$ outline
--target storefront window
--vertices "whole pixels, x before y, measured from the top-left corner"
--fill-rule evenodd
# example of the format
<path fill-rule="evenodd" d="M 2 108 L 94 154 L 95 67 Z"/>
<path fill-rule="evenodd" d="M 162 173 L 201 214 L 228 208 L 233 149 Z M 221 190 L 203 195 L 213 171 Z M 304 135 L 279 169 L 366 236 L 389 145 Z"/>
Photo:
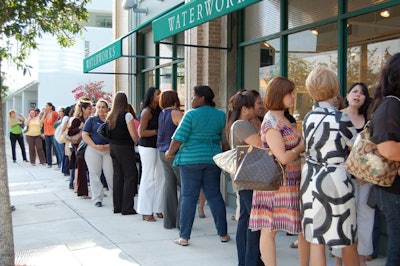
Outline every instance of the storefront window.
<path fill-rule="evenodd" d="M 294 82 L 296 86 L 296 98 L 294 110 L 292 112 L 293 116 L 299 121 L 302 121 L 305 115 L 311 108 L 313 103 L 311 98 L 307 92 L 305 86 L 305 82 L 308 75 L 316 66 L 325 66 L 337 72 L 337 30 L 336 23 L 332 23 L 317 28 L 318 32 L 314 32 L 308 30 L 289 35 L 288 40 L 289 45 L 288 62 L 288 78 Z"/>
<path fill-rule="evenodd" d="M 245 47 L 245 60 L 244 89 L 255 89 L 260 91 L 261 97 L 264 97 L 267 82 L 273 77 L 280 75 L 280 42 L 279 39 L 277 39 L 266 41 Z"/>
<path fill-rule="evenodd" d="M 387 0 L 348 0 L 348 10 L 349 12 L 363 8 L 369 7 L 373 5 L 379 4 L 389 1 Z"/>
<path fill-rule="evenodd" d="M 144 34 L 144 48 L 143 46 L 144 54 L 147 56 L 155 56 L 155 44 L 153 41 L 153 35 L 152 31 L 149 32 Z M 154 58 L 146 58 L 144 61 L 145 67 L 143 68 L 150 68 L 155 66 L 155 62 Z"/>
<path fill-rule="evenodd" d="M 398 28 L 392 26 L 400 24 L 400 6 L 390 7 L 390 16 L 386 18 L 381 16 L 379 11 L 373 12 L 365 15 L 352 18 L 348 20 L 349 29 L 348 38 L 347 65 L 347 79 L 348 87 L 355 82 L 364 82 L 368 87 L 372 96 L 378 80 L 380 70 L 385 61 L 392 55 L 400 50 L 400 42 Z"/>
<path fill-rule="evenodd" d="M 265 0 L 250 6 L 245 9 L 245 22 L 244 39 L 245 41 L 272 34 L 276 33 L 280 31 L 280 0 Z"/>
<path fill-rule="evenodd" d="M 154 87 L 156 83 L 155 80 L 155 71 L 153 70 L 154 71 L 149 71 L 145 72 L 144 77 L 145 75 L 145 87 L 146 89 L 150 87 Z"/>
<path fill-rule="evenodd" d="M 289 0 L 288 7 L 288 17 L 289 19 L 288 24 L 289 28 L 293 28 L 315 22 L 319 21 L 319 20 L 337 16 L 338 12 L 338 1 L 326 0 L 313 1 L 307 0 Z"/>

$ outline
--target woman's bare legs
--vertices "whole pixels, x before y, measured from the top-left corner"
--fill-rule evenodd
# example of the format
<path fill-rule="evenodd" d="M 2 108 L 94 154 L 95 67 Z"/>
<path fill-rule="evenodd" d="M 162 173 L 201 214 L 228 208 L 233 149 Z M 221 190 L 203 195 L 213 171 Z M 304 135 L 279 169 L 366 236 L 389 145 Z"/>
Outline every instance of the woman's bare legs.
<path fill-rule="evenodd" d="M 325 249 L 325 245 L 321 244 L 317 244 L 311 243 L 310 246 L 310 258 L 311 266 L 326 266 L 326 260 Z"/>
<path fill-rule="evenodd" d="M 342 260 L 345 266 L 357 265 L 361 264 L 359 262 L 359 258 L 357 250 L 357 243 L 353 243 L 352 245 L 344 247 L 342 250 Z"/>
<path fill-rule="evenodd" d="M 367 266 L 366 261 L 367 263 L 367 259 L 366 257 L 368 256 L 363 255 L 359 255 L 359 262 L 360 264 L 358 265 L 363 266 Z"/>
<path fill-rule="evenodd" d="M 260 248 L 261 256 L 265 266 L 276 266 L 276 252 L 275 237 L 277 232 L 275 231 L 271 231 L 267 228 L 263 228 L 261 229 L 260 240 Z"/>
<path fill-rule="evenodd" d="M 303 234 L 301 232 L 298 236 L 298 249 L 300 264 L 300 266 L 309 266 L 310 258 L 310 243 L 306 241 Z"/>
<path fill-rule="evenodd" d="M 199 217 L 201 218 L 205 218 L 204 205 L 205 207 L 206 198 L 202 190 L 200 191 L 199 200 L 199 205 L 198 209 Z"/>

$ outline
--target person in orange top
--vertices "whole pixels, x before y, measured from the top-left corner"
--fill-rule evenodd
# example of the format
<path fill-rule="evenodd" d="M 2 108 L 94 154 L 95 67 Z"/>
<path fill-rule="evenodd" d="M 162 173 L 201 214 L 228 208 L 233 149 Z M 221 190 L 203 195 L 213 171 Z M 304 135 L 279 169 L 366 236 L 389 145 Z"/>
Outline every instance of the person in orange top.
<path fill-rule="evenodd" d="M 52 155 L 54 136 L 54 123 L 58 118 L 58 114 L 55 110 L 55 108 L 53 104 L 49 102 L 48 102 L 43 112 L 44 112 L 41 121 L 43 125 L 44 129 L 45 140 L 46 148 L 46 159 L 47 167 L 51 168 L 52 166 Z"/>

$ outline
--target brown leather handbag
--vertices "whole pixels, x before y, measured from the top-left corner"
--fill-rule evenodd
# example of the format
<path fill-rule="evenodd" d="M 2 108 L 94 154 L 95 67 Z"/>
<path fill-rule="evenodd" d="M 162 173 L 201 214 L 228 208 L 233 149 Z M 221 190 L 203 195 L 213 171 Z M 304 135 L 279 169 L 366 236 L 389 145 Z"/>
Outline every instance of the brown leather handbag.
<path fill-rule="evenodd" d="M 250 145 L 236 147 L 237 153 L 237 163 L 238 165 L 234 179 L 234 183 L 244 189 L 264 191 L 271 191 L 279 189 L 284 178 L 285 172 L 282 166 L 275 158 L 272 154 L 269 149 L 261 148 Z"/>

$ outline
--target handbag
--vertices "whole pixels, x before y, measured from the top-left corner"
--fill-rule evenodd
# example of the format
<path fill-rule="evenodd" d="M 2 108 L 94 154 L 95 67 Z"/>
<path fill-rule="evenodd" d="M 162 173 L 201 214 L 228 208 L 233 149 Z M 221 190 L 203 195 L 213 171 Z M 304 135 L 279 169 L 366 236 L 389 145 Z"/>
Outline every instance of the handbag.
<path fill-rule="evenodd" d="M 67 134 L 67 130 L 62 131 L 62 127 L 60 124 L 55 130 L 54 136 L 57 142 L 61 144 L 64 143 L 66 143 L 67 140 L 65 138 Z"/>
<path fill-rule="evenodd" d="M 78 158 L 84 158 L 84 155 L 87 147 L 87 143 L 83 140 L 82 139 L 78 146 L 77 150 L 76 155 Z"/>
<path fill-rule="evenodd" d="M 400 163 L 395 161 L 388 160 L 379 153 L 376 144 L 369 140 L 370 135 L 369 128 L 369 121 L 358 135 L 351 151 L 345 163 L 346 170 L 357 178 L 383 187 L 391 186 L 396 176 Z"/>
<path fill-rule="evenodd" d="M 217 154 L 213 157 L 213 159 L 217 166 L 221 168 L 222 170 L 226 172 L 234 175 L 236 172 L 236 164 L 237 150 L 235 149 L 231 149 L 224 152 Z"/>
<path fill-rule="evenodd" d="M 83 130 L 79 131 L 80 132 L 74 135 L 70 136 L 67 133 L 65 139 L 70 142 L 73 144 L 79 144 L 81 142 L 82 138 L 82 131 Z"/>
<path fill-rule="evenodd" d="M 285 172 L 282 166 L 271 153 L 269 149 L 261 148 L 250 145 L 244 146 L 237 146 L 237 163 L 238 165 L 234 179 L 234 183 L 244 189 L 264 191 L 270 191 L 279 189 L 285 176 Z"/>
<path fill-rule="evenodd" d="M 106 139 L 109 139 L 110 137 L 110 128 L 108 122 L 105 122 L 103 123 L 98 127 L 97 132 L 100 136 Z"/>

